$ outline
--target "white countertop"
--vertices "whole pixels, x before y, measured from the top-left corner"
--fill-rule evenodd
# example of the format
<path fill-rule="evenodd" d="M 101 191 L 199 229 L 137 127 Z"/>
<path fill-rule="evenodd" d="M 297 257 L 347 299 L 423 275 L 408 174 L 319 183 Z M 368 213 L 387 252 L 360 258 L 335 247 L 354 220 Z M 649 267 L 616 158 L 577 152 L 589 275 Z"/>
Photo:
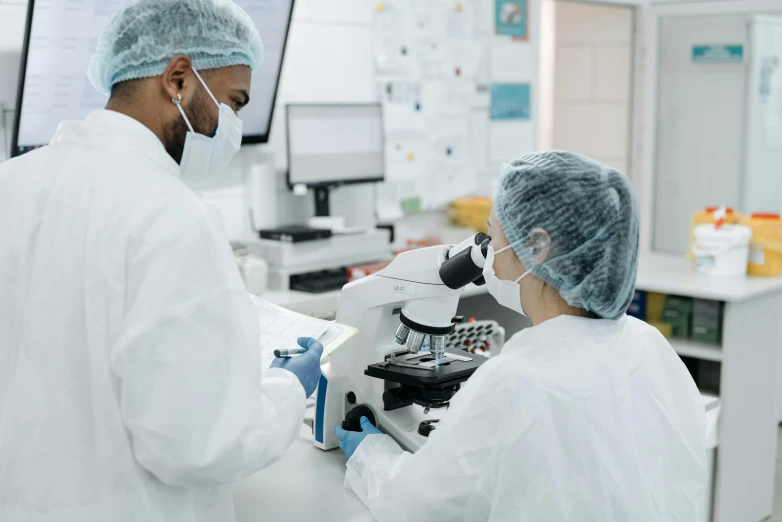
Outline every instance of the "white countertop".
<path fill-rule="evenodd" d="M 735 278 L 713 277 L 698 274 L 692 261 L 677 256 L 658 254 L 641 255 L 636 287 L 640 290 L 714 300 L 732 302 L 740 302 L 755 298 L 772 291 L 782 290 L 782 277 L 759 277 L 751 276 Z M 293 291 L 267 291 L 261 297 L 271 302 L 298 312 L 319 317 L 336 314 L 340 290 L 318 294 Z M 477 287 L 470 284 L 465 290 L 461 297 L 471 297 L 488 293 L 486 286 Z"/>
<path fill-rule="evenodd" d="M 734 302 L 746 301 L 774 291 L 782 290 L 782 277 L 762 277 L 750 276 L 737 278 L 708 276 L 697 273 L 694 263 L 684 258 L 668 255 L 653 254 L 642 256 L 640 260 L 636 288 L 640 290 L 721 301 Z"/>
<path fill-rule="evenodd" d="M 280 461 L 237 484 L 233 489 L 236 518 L 237 522 L 294 521 L 339 522 L 370 522 L 374 520 L 368 510 L 355 494 L 343 487 L 346 459 L 341 450 L 324 451 L 313 447 L 311 429 L 307 426 L 303 426 L 300 438 L 288 449 Z"/>

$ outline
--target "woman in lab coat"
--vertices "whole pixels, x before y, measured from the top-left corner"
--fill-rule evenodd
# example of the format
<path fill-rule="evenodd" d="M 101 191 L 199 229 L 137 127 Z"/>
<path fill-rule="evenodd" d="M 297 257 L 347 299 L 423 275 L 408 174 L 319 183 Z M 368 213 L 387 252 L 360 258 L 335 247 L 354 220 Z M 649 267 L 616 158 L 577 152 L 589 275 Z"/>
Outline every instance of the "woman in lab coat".
<path fill-rule="evenodd" d="M 499 355 L 483 364 L 454 398 L 446 416 L 416 455 L 403 451 L 394 440 L 363 421 L 364 432 L 338 432 L 343 449 L 349 457 L 345 484 L 363 500 L 378 521 L 500 521 L 689 522 L 699 519 L 699 502 L 706 479 L 705 417 L 696 386 L 679 358 L 658 330 L 624 314 L 631 302 L 637 269 L 639 224 L 638 202 L 627 177 L 593 160 L 566 152 L 533 153 L 504 166 L 489 224 L 492 242 L 484 272 L 490 293 L 503 305 L 529 317 L 534 325 L 510 338 Z"/>

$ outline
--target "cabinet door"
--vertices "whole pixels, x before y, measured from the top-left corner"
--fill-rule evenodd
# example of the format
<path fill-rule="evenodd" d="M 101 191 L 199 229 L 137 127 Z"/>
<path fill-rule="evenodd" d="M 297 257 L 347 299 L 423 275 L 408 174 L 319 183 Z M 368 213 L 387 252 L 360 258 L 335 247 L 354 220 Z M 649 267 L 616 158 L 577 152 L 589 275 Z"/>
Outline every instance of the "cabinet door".
<path fill-rule="evenodd" d="M 656 158 L 654 164 L 653 249 L 683 255 L 688 247 L 690 217 L 695 211 L 709 206 L 722 205 L 738 208 L 740 203 L 740 175 L 742 171 L 747 15 L 709 16 L 708 15 L 663 15 L 659 20 Z"/>

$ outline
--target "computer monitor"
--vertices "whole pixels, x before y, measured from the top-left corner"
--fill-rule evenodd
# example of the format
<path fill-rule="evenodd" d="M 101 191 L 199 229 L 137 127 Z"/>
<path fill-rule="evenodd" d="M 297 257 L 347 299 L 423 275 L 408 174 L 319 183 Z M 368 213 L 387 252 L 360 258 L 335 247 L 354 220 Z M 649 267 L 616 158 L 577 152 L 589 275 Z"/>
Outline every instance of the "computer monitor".
<path fill-rule="evenodd" d="M 293 104 L 287 106 L 288 166 L 288 186 L 304 185 L 315 190 L 316 216 L 329 216 L 328 199 L 330 189 L 345 184 L 377 182 L 383 181 L 385 168 L 382 105 L 376 104 L 329 105 Z"/>
<path fill-rule="evenodd" d="M 10 154 L 15 156 L 49 143 L 61 121 L 83 119 L 91 111 L 105 106 L 108 98 L 100 94 L 91 86 L 86 74 L 90 60 L 102 31 L 110 21 L 130 0 L 29 0 L 27 23 L 16 109 L 16 116 Z M 264 43 L 264 59 L 261 67 L 253 77 L 250 104 L 240 114 L 244 123 L 244 143 L 266 143 L 268 140 L 294 0 L 235 0 L 255 22 Z"/>

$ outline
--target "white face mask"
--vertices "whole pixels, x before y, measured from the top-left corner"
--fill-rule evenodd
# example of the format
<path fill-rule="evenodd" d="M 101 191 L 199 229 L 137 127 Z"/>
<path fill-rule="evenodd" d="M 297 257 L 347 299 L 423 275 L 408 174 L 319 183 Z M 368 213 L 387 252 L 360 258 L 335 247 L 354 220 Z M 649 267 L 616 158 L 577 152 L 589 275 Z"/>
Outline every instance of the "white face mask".
<path fill-rule="evenodd" d="M 243 123 L 230 107 L 218 102 L 197 71 L 193 71 L 219 110 L 218 125 L 215 136 L 211 138 L 195 132 L 181 105 L 181 95 L 172 100 L 177 106 L 189 129 L 186 139 L 180 166 L 181 178 L 185 180 L 198 181 L 206 179 L 211 176 L 216 176 L 224 172 L 230 162 L 241 146 Z"/>
<path fill-rule="evenodd" d="M 499 279 L 496 275 L 493 268 L 493 264 L 495 256 L 510 249 L 511 244 L 495 252 L 492 246 L 488 247 L 487 255 L 483 271 L 483 275 L 489 292 L 499 304 L 526 316 L 523 309 L 520 297 L 520 287 L 518 283 L 532 271 L 530 269 L 514 281 Z"/>

